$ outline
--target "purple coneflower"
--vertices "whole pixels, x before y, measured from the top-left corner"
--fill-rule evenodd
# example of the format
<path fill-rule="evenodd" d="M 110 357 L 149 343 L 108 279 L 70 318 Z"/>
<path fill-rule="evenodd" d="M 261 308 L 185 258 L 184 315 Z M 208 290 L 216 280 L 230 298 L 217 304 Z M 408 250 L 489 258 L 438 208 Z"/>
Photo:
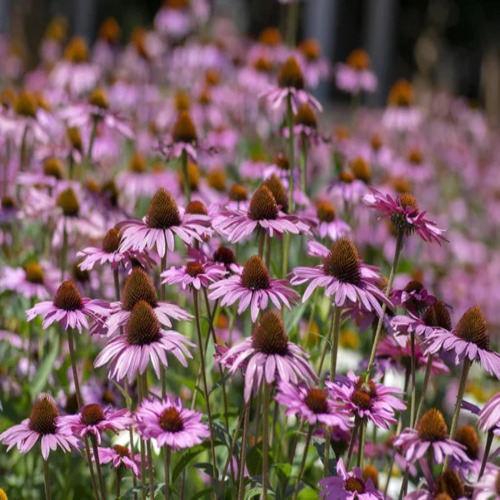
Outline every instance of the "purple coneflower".
<path fill-rule="evenodd" d="M 82 438 L 90 434 L 94 436 L 99 444 L 101 443 L 101 434 L 106 431 L 111 431 L 117 434 L 117 431 L 123 430 L 133 422 L 127 409 L 117 410 L 110 407 L 102 408 L 98 403 L 92 403 L 83 407 L 78 414 L 65 416 L 63 427 L 68 427 L 75 436 Z"/>
<path fill-rule="evenodd" d="M 412 280 L 407 283 L 404 289 L 395 289 L 391 290 L 390 297 L 394 304 L 400 307 L 405 307 L 410 312 L 416 315 L 432 304 L 436 302 L 437 298 L 430 294 L 423 284 L 416 280 Z"/>
<path fill-rule="evenodd" d="M 153 310 L 160 324 L 168 327 L 172 326 L 171 319 L 178 320 L 187 320 L 193 318 L 190 314 L 180 307 L 171 303 L 158 301 L 157 292 L 150 278 L 144 270 L 139 267 L 135 267 L 126 279 L 121 296 L 121 301 L 111 303 L 105 325 L 108 329 L 108 334 L 112 334 L 121 326 L 125 325 L 128 320 L 135 305 L 141 300 L 147 302 Z"/>
<path fill-rule="evenodd" d="M 327 236 L 334 242 L 350 233 L 351 229 L 348 224 L 336 216 L 336 212 L 334 206 L 325 201 L 319 201 L 316 205 L 316 211 L 317 225 L 312 231 L 324 240 Z"/>
<path fill-rule="evenodd" d="M 99 459 L 101 464 L 106 464 L 111 462 L 114 468 L 118 469 L 122 466 L 131 470 L 136 477 L 140 477 L 141 473 L 140 469 L 141 455 L 137 454 L 133 458 L 130 451 L 130 448 L 119 445 L 115 445 L 110 448 L 105 448 L 99 447 L 98 450 Z"/>
<path fill-rule="evenodd" d="M 64 281 L 57 290 L 55 295 L 53 301 L 44 301 L 37 304 L 32 308 L 26 311 L 28 321 L 32 320 L 39 315 L 43 317 L 42 327 L 45 329 L 55 322 L 59 322 L 64 330 L 71 328 L 76 328 L 81 334 L 82 328 L 90 328 L 86 317 L 89 317 L 98 324 L 103 322 L 102 318 L 109 314 L 108 304 L 104 301 L 91 299 L 82 297 L 74 282 L 70 281 Z"/>
<path fill-rule="evenodd" d="M 173 267 L 163 272 L 161 276 L 163 284 L 180 284 L 183 290 L 191 287 L 199 291 L 202 287 L 206 289 L 210 284 L 223 278 L 227 273 L 226 268 L 220 264 L 205 262 L 189 262 L 184 266 L 177 268 Z"/>
<path fill-rule="evenodd" d="M 405 132 L 415 130 L 420 124 L 422 117 L 421 111 L 414 105 L 414 93 L 411 84 L 406 80 L 400 79 L 392 87 L 388 97 L 388 105 L 382 118 L 382 122 L 383 126 L 390 130 L 398 132 Z"/>
<path fill-rule="evenodd" d="M 345 431 L 349 430 L 351 423 L 346 414 L 340 413 L 333 403 L 328 392 L 322 389 L 315 387 L 310 387 L 304 384 L 291 384 L 281 380 L 278 385 L 278 391 L 276 397 L 276 401 L 287 408 L 286 415 L 293 415 L 309 423 L 309 425 L 324 425 L 330 427 L 335 426 Z"/>
<path fill-rule="evenodd" d="M 40 264 L 32 262 L 23 268 L 16 268 L 4 267 L 2 275 L 0 279 L 0 289 L 14 291 L 28 298 L 48 299 L 54 292 L 56 283 L 47 276 L 46 270 Z"/>
<path fill-rule="evenodd" d="M 308 355 L 297 345 L 289 341 L 282 319 L 276 311 L 266 311 L 250 337 L 239 344 L 229 349 L 219 362 L 228 368 L 232 375 L 245 363 L 245 387 L 244 392 L 245 402 L 249 401 L 252 394 L 257 394 L 264 380 L 268 385 L 275 381 L 281 381 L 295 383 L 299 381 L 316 381 L 316 376 L 308 361 Z"/>
<path fill-rule="evenodd" d="M 427 242 L 435 241 L 440 243 L 440 240 L 447 241 L 443 234 L 444 230 L 437 227 L 435 223 L 425 217 L 426 212 L 420 210 L 414 197 L 408 193 L 401 194 L 395 199 L 389 194 L 384 194 L 371 187 L 370 189 L 371 193 L 365 195 L 363 199 L 368 206 L 374 208 L 390 218 L 393 225 L 397 231 L 407 236 L 416 231 L 423 240 Z"/>
<path fill-rule="evenodd" d="M 349 372 L 347 377 L 341 377 L 337 375 L 336 382 L 326 382 L 326 387 L 330 392 L 336 407 L 345 411 L 360 419 L 366 419 L 370 420 L 378 427 L 388 429 L 390 424 L 396 424 L 395 411 L 401 411 L 406 409 L 406 404 L 399 399 L 396 395 L 402 394 L 400 390 L 394 387 L 387 387 L 372 380 L 365 381 L 365 377 L 357 377 L 353 372 Z"/>
<path fill-rule="evenodd" d="M 352 472 L 348 473 L 341 457 L 337 463 L 337 477 L 327 477 L 320 481 L 319 485 L 322 489 L 319 495 L 320 498 L 327 500 L 381 500 L 384 498 L 383 494 L 376 489 L 371 478 L 364 481 L 360 467 L 355 467 Z"/>
<path fill-rule="evenodd" d="M 500 498 L 500 467 L 493 467 L 486 473 L 482 477 L 474 487 L 473 500 L 492 500 Z"/>
<path fill-rule="evenodd" d="M 109 378 L 115 378 L 119 381 L 127 377 L 131 382 L 136 375 L 145 373 L 150 361 L 158 378 L 160 378 L 160 365 L 168 366 L 166 353 L 172 353 L 183 366 L 187 366 L 186 357 L 193 358 L 188 349 L 195 346 L 179 333 L 172 330 L 165 331 L 161 329 L 156 313 L 146 300 L 139 300 L 132 309 L 123 334 L 118 334 L 110 340 L 97 357 L 94 363 L 94 367 L 99 367 L 111 362 L 109 369 Z"/>
<path fill-rule="evenodd" d="M 292 289 L 288 285 L 288 281 L 271 278 L 268 270 L 261 258 L 257 256 L 253 256 L 248 260 L 243 269 L 241 275 L 234 275 L 214 283 L 210 287 L 211 292 L 208 297 L 213 300 L 221 298 L 220 306 L 230 306 L 239 300 L 238 310 L 238 314 L 242 314 L 248 307 L 251 307 L 251 314 L 252 322 L 255 322 L 260 311 L 267 308 L 270 300 L 277 309 L 281 309 L 282 302 L 289 310 L 292 304 L 298 301 L 299 295 Z"/>
<path fill-rule="evenodd" d="M 434 461 L 439 464 L 443 463 L 447 454 L 459 462 L 471 462 L 465 451 L 465 446 L 453 440 L 448 438 L 448 428 L 443 416 L 437 409 L 432 408 L 423 414 L 417 424 L 416 429 L 406 428 L 399 436 L 394 439 L 394 445 L 402 448 L 402 452 L 405 459 L 410 463 L 425 457 L 428 450 L 432 450 Z"/>
<path fill-rule="evenodd" d="M 490 374 L 495 376 L 500 380 L 500 355 L 490 349 L 490 337 L 485 319 L 481 310 L 478 306 L 473 306 L 464 313 L 456 326 L 451 332 L 446 330 L 440 329 L 433 332 L 432 337 L 428 339 L 426 351 L 429 353 L 436 353 L 442 350 L 455 353 L 455 362 L 458 363 L 464 360 L 468 360 L 468 362 L 479 361 L 482 367 Z"/>
<path fill-rule="evenodd" d="M 385 296 L 379 287 L 383 282 L 376 268 L 363 264 L 358 255 L 357 249 L 349 239 L 343 237 L 333 244 L 331 251 L 317 244 L 314 250 L 322 252 L 323 263 L 313 268 L 307 267 L 297 267 L 292 271 L 293 277 L 290 284 L 299 285 L 310 281 L 302 297 L 302 302 L 306 301 L 318 286 L 324 287 L 326 296 L 331 297 L 337 308 L 346 305 L 356 305 L 369 312 L 373 311 L 382 316 L 381 303 L 385 303 L 392 308 L 391 302 Z"/>
<path fill-rule="evenodd" d="M 258 188 L 253 196 L 246 212 L 228 207 L 220 211 L 213 223 L 218 232 L 226 236 L 231 243 L 236 243 L 249 236 L 256 230 L 263 230 L 271 237 L 285 233 L 300 234 L 309 233 L 309 226 L 298 217 L 293 215 L 289 215 L 284 212 L 288 207 L 287 195 L 283 186 L 277 177 L 271 177 L 273 184 L 267 183 Z M 277 185 L 277 191 L 271 191 L 273 185 Z"/>
<path fill-rule="evenodd" d="M 205 215 L 186 213 L 178 207 L 175 201 L 167 190 L 160 188 L 152 198 L 146 215 L 142 221 L 129 220 L 120 223 L 118 227 L 122 232 L 122 241 L 119 248 L 121 252 L 129 250 L 141 252 L 155 248 L 158 254 L 162 258 L 166 255 L 166 251 L 174 251 L 174 237 L 178 236 L 185 244 L 191 245 L 193 240 L 202 241 L 202 236 L 206 234 L 212 234 L 209 225 L 209 217 Z"/>
<path fill-rule="evenodd" d="M 296 114 L 300 104 L 307 103 L 319 111 L 323 110 L 321 104 L 311 95 L 304 90 L 305 85 L 305 81 L 303 73 L 295 57 L 291 55 L 281 67 L 278 76 L 278 85 L 270 88 L 260 93 L 259 96 L 266 99 L 270 104 L 272 108 L 279 108 L 286 99 L 290 98 L 291 104 L 294 114 Z"/>
<path fill-rule="evenodd" d="M 377 85 L 377 77 L 370 68 L 370 59 L 367 53 L 361 49 L 356 49 L 350 53 L 345 64 L 341 63 L 337 64 L 335 75 L 336 79 L 336 84 L 339 89 L 354 95 L 364 92 L 375 92 Z"/>
<path fill-rule="evenodd" d="M 63 425 L 65 417 L 60 417 L 54 401 L 50 395 L 42 394 L 35 403 L 32 408 L 29 419 L 25 419 L 22 423 L 14 426 L 8 429 L 0 435 L 0 441 L 8 446 L 7 451 L 16 445 L 21 453 L 27 453 L 40 439 L 42 455 L 45 460 L 48 459 L 50 451 L 59 447 L 66 451 L 78 448 L 78 439 L 74 437 L 69 429 Z"/>
<path fill-rule="evenodd" d="M 492 397 L 484 406 L 479 412 L 478 417 L 478 425 L 481 430 L 485 432 L 492 430 L 495 434 L 500 435 L 500 392 Z"/>
<path fill-rule="evenodd" d="M 148 400 L 142 403 L 137 412 L 136 416 L 138 433 L 143 437 L 147 439 L 154 439 L 159 447 L 166 445 L 171 448 L 177 450 L 188 448 L 201 443 L 210 436 L 209 429 L 207 425 L 201 422 L 202 417 L 202 413 L 183 408 L 180 398 L 172 399 L 167 397 L 162 401 L 158 401 Z"/>
<path fill-rule="evenodd" d="M 157 263 L 148 253 L 135 252 L 131 250 L 122 252 L 120 250 L 121 236 L 118 228 L 114 227 L 108 231 L 102 240 L 101 247 L 88 247 L 77 253 L 77 257 L 82 259 L 78 267 L 83 271 L 90 271 L 97 265 L 102 265 L 106 263 L 110 264 L 113 270 L 117 270 L 122 262 L 126 269 L 130 269 L 134 261 L 138 261 L 144 268 L 151 268 Z"/>

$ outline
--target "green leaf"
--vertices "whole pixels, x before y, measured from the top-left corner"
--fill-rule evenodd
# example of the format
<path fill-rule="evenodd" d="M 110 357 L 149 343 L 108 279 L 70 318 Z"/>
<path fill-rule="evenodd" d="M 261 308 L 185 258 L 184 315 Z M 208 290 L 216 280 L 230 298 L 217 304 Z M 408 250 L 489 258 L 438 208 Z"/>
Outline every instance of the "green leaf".
<path fill-rule="evenodd" d="M 206 442 L 195 446 L 187 450 L 181 457 L 177 463 L 173 471 L 172 476 L 171 483 L 173 484 L 177 478 L 182 472 L 185 467 L 197 456 L 202 452 L 210 448 L 210 442 Z"/>
<path fill-rule="evenodd" d="M 245 497 L 244 495 L 244 500 L 248 500 L 255 497 L 256 496 L 261 494 L 263 490 L 263 488 L 261 487 L 255 487 L 246 492 Z"/>
<path fill-rule="evenodd" d="M 32 382 L 30 386 L 30 391 L 33 396 L 37 396 L 43 389 L 51 372 L 58 355 L 59 351 L 59 335 L 55 335 L 52 349 L 43 361 L 35 375 Z"/>
<path fill-rule="evenodd" d="M 284 324 L 285 322 L 285 329 L 288 333 L 295 328 L 298 324 L 300 320 L 303 316 L 305 310 L 308 305 L 307 302 L 295 308 L 290 313 L 286 314 Z"/>
<path fill-rule="evenodd" d="M 126 400 L 126 404 L 127 408 L 131 408 L 132 406 L 132 399 L 131 397 L 125 389 L 118 384 L 115 380 L 111 379 L 113 383 L 117 388 Z"/>

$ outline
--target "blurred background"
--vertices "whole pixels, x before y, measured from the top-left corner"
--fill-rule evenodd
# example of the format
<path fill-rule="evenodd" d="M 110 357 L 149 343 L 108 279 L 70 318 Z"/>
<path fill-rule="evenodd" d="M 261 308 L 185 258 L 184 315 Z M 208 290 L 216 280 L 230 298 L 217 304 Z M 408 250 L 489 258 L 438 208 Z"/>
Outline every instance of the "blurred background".
<path fill-rule="evenodd" d="M 313 36 L 318 39 L 326 56 L 333 62 L 345 60 L 350 51 L 358 47 L 365 47 L 371 58 L 373 67 L 380 80 L 378 92 L 370 97 L 369 104 L 384 104 L 390 84 L 398 77 L 410 78 L 417 88 L 424 89 L 431 86 L 464 96 L 483 105 L 491 119 L 500 115 L 500 0 L 305 0 L 300 2 L 299 18 L 300 38 Z M 20 55 L 30 67 L 35 65 L 41 39 L 50 20 L 58 14 L 68 19 L 70 34 L 84 35 L 90 42 L 94 39 L 101 23 L 108 16 L 116 17 L 122 29 L 122 41 L 127 41 L 134 27 L 138 25 L 151 26 L 156 12 L 161 5 L 161 0 L 0 0 L 0 33 L 8 35 L 8 43 L 2 50 Z M 217 13 L 231 17 L 242 32 L 255 36 L 265 27 L 279 25 L 285 17 L 282 11 L 286 6 L 275 0 L 211 0 Z M 334 90 L 333 83 L 324 85 L 318 90 L 322 99 L 344 100 L 346 96 Z"/>

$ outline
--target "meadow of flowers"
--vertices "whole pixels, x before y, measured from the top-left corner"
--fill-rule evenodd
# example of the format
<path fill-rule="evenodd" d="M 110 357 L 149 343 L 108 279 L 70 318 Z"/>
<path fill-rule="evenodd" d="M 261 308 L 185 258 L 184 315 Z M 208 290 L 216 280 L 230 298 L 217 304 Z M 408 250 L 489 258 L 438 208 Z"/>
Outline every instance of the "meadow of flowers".
<path fill-rule="evenodd" d="M 378 88 L 366 51 L 354 50 L 344 63 L 329 64 L 315 39 L 296 40 L 296 2 L 287 2 L 286 35 L 270 26 L 254 41 L 239 35 L 228 19 L 213 16 L 205 0 L 165 0 L 151 29 L 136 27 L 129 42 L 122 44 L 120 26 L 111 18 L 104 22 L 92 47 L 81 37 L 68 38 L 64 19 L 54 19 L 47 28 L 36 69 L 28 71 L 2 39 L 0 114 L 0 444 L 0 500 L 133 498 L 310 499 L 500 499 L 500 357 L 498 353 L 500 316 L 500 132 L 463 99 L 438 92 L 418 95 L 406 79 L 394 82 L 385 109 L 364 108 L 362 97 Z M 349 115 L 323 106 L 312 94 L 320 81 L 333 82 L 353 99 Z"/>

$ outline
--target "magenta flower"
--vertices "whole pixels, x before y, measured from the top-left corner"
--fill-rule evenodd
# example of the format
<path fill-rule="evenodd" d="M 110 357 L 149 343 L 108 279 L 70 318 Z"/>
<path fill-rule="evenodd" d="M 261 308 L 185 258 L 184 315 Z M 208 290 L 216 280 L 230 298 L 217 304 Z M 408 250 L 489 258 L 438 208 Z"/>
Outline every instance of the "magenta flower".
<path fill-rule="evenodd" d="M 441 329 L 433 332 L 432 336 L 426 343 L 426 352 L 434 354 L 442 350 L 455 353 L 455 363 L 457 364 L 465 359 L 472 361 L 478 361 L 488 373 L 495 376 L 500 380 L 500 354 L 491 350 L 489 346 L 490 338 L 486 322 L 481 310 L 478 306 L 473 306 L 464 313 L 457 325 L 451 332 Z"/>
<path fill-rule="evenodd" d="M 312 268 L 308 267 L 298 267 L 292 270 L 293 276 L 291 280 L 291 285 L 300 285 L 310 281 L 302 297 L 302 302 L 306 301 L 318 286 L 324 287 L 326 296 L 330 297 L 337 307 L 350 306 L 354 305 L 369 312 L 373 311 L 378 315 L 382 314 L 381 303 L 385 303 L 392 309 L 392 304 L 385 296 L 381 288 L 383 281 L 375 267 L 364 265 L 359 258 L 357 250 L 353 243 L 348 238 L 341 238 L 335 242 L 330 251 L 318 243 L 313 248 L 314 252 L 321 251 L 323 258 L 323 263 Z"/>
<path fill-rule="evenodd" d="M 308 356 L 300 347 L 289 341 L 281 318 L 276 311 L 266 311 L 250 337 L 227 351 L 220 360 L 221 364 L 229 368 L 229 373 L 233 374 L 245 363 L 245 386 L 244 393 L 245 401 L 249 401 L 252 394 L 257 394 L 263 381 L 269 384 L 279 381 L 290 382 L 295 384 L 299 381 L 316 381 L 316 376 L 311 366 L 307 360 Z"/>
<path fill-rule="evenodd" d="M 47 299 L 54 294 L 56 284 L 47 271 L 49 270 L 36 263 L 31 263 L 23 268 L 12 268 L 5 266 L 0 279 L 0 289 L 12 291 L 22 295 L 27 298 Z"/>
<path fill-rule="evenodd" d="M 335 382 L 326 382 L 326 386 L 330 393 L 335 405 L 339 410 L 347 412 L 361 419 L 365 418 L 373 422 L 375 426 L 388 429 L 390 424 L 395 424 L 397 421 L 395 417 L 395 411 L 401 411 L 406 409 L 406 404 L 395 396 L 403 393 L 395 387 L 387 387 L 382 384 L 377 383 L 371 379 L 366 383 L 364 377 L 357 377 L 353 372 L 349 372 L 347 377 L 337 376 Z"/>
<path fill-rule="evenodd" d="M 377 85 L 377 77 L 370 68 L 370 60 L 368 55 L 363 49 L 356 49 L 350 53 L 345 64 L 341 63 L 337 64 L 335 74 L 337 87 L 344 91 L 355 95 L 361 92 L 375 92 Z"/>
<path fill-rule="evenodd" d="M 334 242 L 343 237 L 348 235 L 351 231 L 350 226 L 345 222 L 336 216 L 335 208 L 329 203 L 325 201 L 319 201 L 316 205 L 316 225 L 313 229 L 313 233 L 320 237 L 322 240 L 328 236 L 332 242 Z"/>
<path fill-rule="evenodd" d="M 178 450 L 192 447 L 203 442 L 210 434 L 207 424 L 201 423 L 202 413 L 183 408 L 180 398 L 172 399 L 167 397 L 162 401 L 156 401 L 148 400 L 142 403 L 136 414 L 137 426 L 138 433 L 145 439 L 154 439 L 159 447 L 166 445 L 173 449 Z"/>
<path fill-rule="evenodd" d="M 238 310 L 238 314 L 242 314 L 248 307 L 251 307 L 251 314 L 252 322 L 255 322 L 260 310 L 265 310 L 268 306 L 270 300 L 277 309 L 281 309 L 282 302 L 289 309 L 291 309 L 291 305 L 297 302 L 299 297 L 297 293 L 289 287 L 287 281 L 271 278 L 267 268 L 259 256 L 253 256 L 248 260 L 243 269 L 241 275 L 234 275 L 214 283 L 210 287 L 211 292 L 208 297 L 213 300 L 221 299 L 220 306 L 230 306 L 239 300 Z"/>
<path fill-rule="evenodd" d="M 117 434 L 128 426 L 132 424 L 132 420 L 127 409 L 115 410 L 111 407 L 103 408 L 97 403 L 92 403 L 83 407 L 78 414 L 65 416 L 63 427 L 68 427 L 73 434 L 79 438 L 83 438 L 87 435 L 91 434 L 95 436 L 99 445 L 101 442 L 101 434 L 106 431 L 111 431 Z"/>
<path fill-rule="evenodd" d="M 223 265 L 197 262 L 189 262 L 184 266 L 177 268 L 173 267 L 163 272 L 161 276 L 163 284 L 180 284 L 183 290 L 191 287 L 199 291 L 202 288 L 208 288 L 210 284 L 224 277 L 227 273 L 226 269 Z"/>
<path fill-rule="evenodd" d="M 296 416 L 312 425 L 321 424 L 329 427 L 336 426 L 342 430 L 347 431 L 351 425 L 347 415 L 340 412 L 333 404 L 327 391 L 316 387 L 310 387 L 303 384 L 295 385 L 281 380 L 278 385 L 278 391 L 276 397 L 277 402 L 287 407 L 286 414 Z"/>
<path fill-rule="evenodd" d="M 105 448 L 99 447 L 98 452 L 100 463 L 103 464 L 112 463 L 112 466 L 117 469 L 122 466 L 131 470 L 136 477 L 141 477 L 140 467 L 141 457 L 139 453 L 133 457 L 131 455 L 130 448 L 119 445 L 115 445 L 110 448 Z"/>
<path fill-rule="evenodd" d="M 391 324 L 396 336 L 414 333 L 422 342 L 426 342 L 430 338 L 438 332 L 450 332 L 451 328 L 451 320 L 448 308 L 442 301 L 437 301 L 426 308 L 421 317 L 419 317 L 408 311 L 408 316 L 400 315 L 396 316 L 391 320 Z"/>
<path fill-rule="evenodd" d="M 394 446 L 401 447 L 404 458 L 410 463 L 420 459 L 425 456 L 428 450 L 432 450 L 434 461 L 439 464 L 443 463 L 447 455 L 460 463 L 470 461 L 465 451 L 465 446 L 455 441 L 448 438 L 448 429 L 445 421 L 442 415 L 438 410 L 432 408 L 423 414 L 418 423 L 416 429 L 407 428 L 397 437 L 393 441 Z"/>
<path fill-rule="evenodd" d="M 144 299 L 136 303 L 131 312 L 126 326 L 124 334 L 118 334 L 111 339 L 96 358 L 94 366 L 99 367 L 111 362 L 109 369 L 109 377 L 119 381 L 127 377 L 130 382 L 138 374 L 143 374 L 147 369 L 150 361 L 158 378 L 160 377 L 160 364 L 168 367 L 167 353 L 173 354 L 183 366 L 187 366 L 186 357 L 193 358 L 187 347 L 195 347 L 191 342 L 178 332 L 171 330 L 166 331 L 160 328 L 160 324 L 152 307 Z"/>
<path fill-rule="evenodd" d="M 419 211 L 417 203 L 414 197 L 408 193 L 401 194 L 395 199 L 389 194 L 384 194 L 371 187 L 370 189 L 371 193 L 367 194 L 363 197 L 364 202 L 370 207 L 374 208 L 390 218 L 393 225 L 397 231 L 402 231 L 404 235 L 409 235 L 416 231 L 423 240 L 427 242 L 437 241 L 439 244 L 441 240 L 447 241 L 443 234 L 444 230 L 437 227 L 434 222 L 425 217 L 426 211 Z"/>
<path fill-rule="evenodd" d="M 157 263 L 149 254 L 131 251 L 120 252 L 119 248 L 122 239 L 118 229 L 115 227 L 108 231 L 102 241 L 101 247 L 88 247 L 77 253 L 77 257 L 82 259 L 79 265 L 80 269 L 84 271 L 90 271 L 97 265 L 110 264 L 113 270 L 117 270 L 122 262 L 125 268 L 130 269 L 134 260 L 137 260 L 144 268 L 151 268 Z"/>
<path fill-rule="evenodd" d="M 318 497 L 327 500 L 383 500 L 383 494 L 376 489 L 371 478 L 369 478 L 365 481 L 362 476 L 361 469 L 356 466 L 352 472 L 347 473 L 342 457 L 337 461 L 337 477 L 328 477 L 321 480 L 318 484 L 322 489 Z"/>
<path fill-rule="evenodd" d="M 390 297 L 394 304 L 400 307 L 405 307 L 410 312 L 414 314 L 418 314 L 426 308 L 437 301 L 436 297 L 430 294 L 420 281 L 412 280 L 407 283 L 404 289 L 392 289 L 391 292 Z"/>
<path fill-rule="evenodd" d="M 159 302 L 155 288 L 149 276 L 141 268 L 135 267 L 125 281 L 121 297 L 121 301 L 111 303 L 110 308 L 105 324 L 110 335 L 126 324 L 135 305 L 141 300 L 146 301 L 152 308 L 160 324 L 170 328 L 172 325 L 171 319 L 178 320 L 187 320 L 193 318 L 190 314 L 177 305 L 166 302 Z"/>
<path fill-rule="evenodd" d="M 120 245 L 120 253 L 130 250 L 138 252 L 155 249 L 160 257 L 164 257 L 167 251 L 174 251 L 174 237 L 178 236 L 186 245 L 191 245 L 193 240 L 202 241 L 202 235 L 211 234 L 211 230 L 209 226 L 210 220 L 207 215 L 189 214 L 179 208 L 167 190 L 160 188 L 151 200 L 146 216 L 140 221 L 129 220 L 119 223 L 117 227 L 122 231 L 122 241 Z"/>
<path fill-rule="evenodd" d="M 494 466 L 489 470 L 487 471 L 475 485 L 474 487 L 473 500 L 492 500 L 500 498 L 500 468 Z"/>
<path fill-rule="evenodd" d="M 78 439 L 74 437 L 69 429 L 63 425 L 65 417 L 60 417 L 54 401 L 50 395 L 42 394 L 38 399 L 33 406 L 29 419 L 25 419 L 21 424 L 12 427 L 8 429 L 0 435 L 0 441 L 8 446 L 7 451 L 16 446 L 21 453 L 27 453 L 40 439 L 42 455 L 45 460 L 48 459 L 50 451 L 59 447 L 68 452 L 72 449 L 78 449 Z"/>
<path fill-rule="evenodd" d="M 273 109 L 279 108 L 286 99 L 290 96 L 293 113 L 296 114 L 300 105 L 306 103 L 317 109 L 318 111 L 322 111 L 322 106 L 315 98 L 304 90 L 305 84 L 304 76 L 295 56 L 290 56 L 281 67 L 278 76 L 278 85 L 265 90 L 259 94 L 259 97 L 266 99 Z"/>
<path fill-rule="evenodd" d="M 493 429 L 495 434 L 500 435 L 500 392 L 492 397 L 484 406 L 480 411 L 478 415 L 478 426 L 483 432 L 487 432 Z"/>
<path fill-rule="evenodd" d="M 89 329 L 87 318 L 88 316 L 98 324 L 103 322 L 103 318 L 109 314 L 109 306 L 105 301 L 83 298 L 77 288 L 74 282 L 70 281 L 64 281 L 57 290 L 55 295 L 53 301 L 44 301 L 37 304 L 32 308 L 26 311 L 27 317 L 27 321 L 32 321 L 35 317 L 39 315 L 43 317 L 42 327 L 45 329 L 55 322 L 59 322 L 64 330 L 71 328 L 75 328 L 81 333 L 83 328 Z"/>
<path fill-rule="evenodd" d="M 214 220 L 214 228 L 232 243 L 236 243 L 252 234 L 256 230 L 263 230 L 271 237 L 285 233 L 300 234 L 309 233 L 309 225 L 296 216 L 287 214 L 282 211 L 283 205 L 288 205 L 287 194 L 283 186 L 281 185 L 279 200 L 276 199 L 276 193 L 271 192 L 268 186 L 262 185 L 253 195 L 247 212 L 234 208 L 227 207 L 219 212 Z"/>

